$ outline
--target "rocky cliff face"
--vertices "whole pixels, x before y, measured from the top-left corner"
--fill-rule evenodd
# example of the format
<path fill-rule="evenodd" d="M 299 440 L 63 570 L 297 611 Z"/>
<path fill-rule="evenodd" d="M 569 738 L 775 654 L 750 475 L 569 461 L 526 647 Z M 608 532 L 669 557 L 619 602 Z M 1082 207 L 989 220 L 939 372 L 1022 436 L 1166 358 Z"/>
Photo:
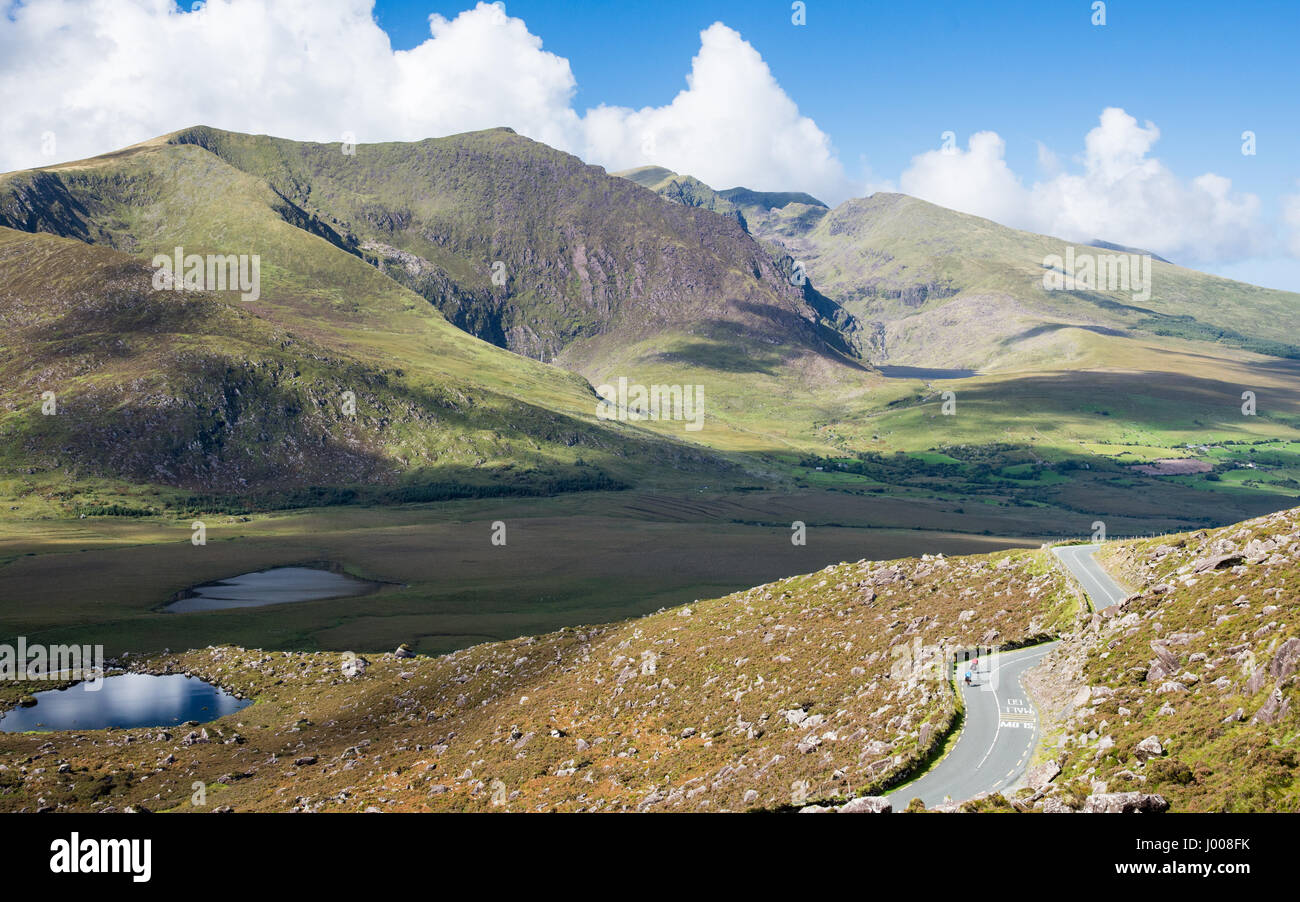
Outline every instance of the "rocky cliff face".
<path fill-rule="evenodd" d="M 834 331 L 819 327 L 819 316 L 734 216 L 716 215 L 685 187 L 679 203 L 669 203 L 633 183 L 503 128 L 406 144 L 362 146 L 350 157 L 337 147 L 234 134 L 205 128 L 176 133 L 171 142 L 197 145 L 272 186 L 281 195 L 330 226 L 399 281 L 426 297 L 454 322 L 479 337 L 519 353 L 579 369 L 598 362 L 600 349 L 628 345 L 661 333 L 725 336 L 736 345 L 779 343 L 795 354 L 833 355 Z"/>

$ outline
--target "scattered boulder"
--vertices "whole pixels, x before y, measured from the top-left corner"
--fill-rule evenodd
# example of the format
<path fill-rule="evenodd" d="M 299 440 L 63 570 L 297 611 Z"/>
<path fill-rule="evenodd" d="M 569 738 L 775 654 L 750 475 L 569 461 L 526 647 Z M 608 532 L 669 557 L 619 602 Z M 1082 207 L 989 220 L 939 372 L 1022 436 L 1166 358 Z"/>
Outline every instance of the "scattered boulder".
<path fill-rule="evenodd" d="M 1135 757 L 1140 761 L 1146 761 L 1154 757 L 1159 757 L 1164 754 L 1164 750 L 1157 736 L 1152 735 L 1147 737 L 1139 742 L 1136 746 L 1134 750 Z"/>
<path fill-rule="evenodd" d="M 1280 683 L 1286 680 L 1300 668 L 1300 638 L 1293 637 L 1283 642 L 1273 656 L 1268 666 L 1269 674 Z"/>
<path fill-rule="evenodd" d="M 1045 762 L 1031 769 L 1026 778 L 1027 785 L 1037 792 L 1042 792 L 1061 771 L 1060 764 L 1053 760 Z"/>
<path fill-rule="evenodd" d="M 885 797 L 871 796 L 866 796 L 854 799 L 844 805 L 840 806 L 838 810 L 841 813 L 892 813 L 892 805 Z"/>
<path fill-rule="evenodd" d="M 803 754 L 808 754 L 822 744 L 822 739 L 814 734 L 806 737 L 798 743 L 796 747 L 799 752 Z"/>
<path fill-rule="evenodd" d="M 1136 792 L 1124 792 L 1122 793 L 1105 793 L 1090 795 L 1086 798 L 1082 811 L 1086 813 L 1162 813 L 1168 810 L 1170 804 L 1162 795 Z"/>
<path fill-rule="evenodd" d="M 1243 563 L 1244 557 L 1238 553 L 1228 553 L 1216 555 L 1200 560 L 1193 565 L 1193 573 L 1200 573 L 1223 569 Z"/>
<path fill-rule="evenodd" d="M 1271 725 L 1276 723 L 1287 715 L 1290 710 L 1289 700 L 1285 698 L 1279 688 L 1275 688 L 1261 707 L 1252 718 L 1251 722 Z"/>
<path fill-rule="evenodd" d="M 884 568 L 878 571 L 873 575 L 872 582 L 876 585 L 882 585 L 894 582 L 901 578 L 900 570 L 890 567 Z"/>

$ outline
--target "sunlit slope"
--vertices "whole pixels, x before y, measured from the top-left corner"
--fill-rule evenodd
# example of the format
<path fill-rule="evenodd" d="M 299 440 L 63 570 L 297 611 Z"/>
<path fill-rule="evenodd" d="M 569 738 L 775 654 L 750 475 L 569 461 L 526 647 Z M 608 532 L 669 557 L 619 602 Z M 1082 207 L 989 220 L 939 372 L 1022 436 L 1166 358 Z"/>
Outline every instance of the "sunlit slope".
<path fill-rule="evenodd" d="M 785 434 L 825 415 L 824 405 L 859 397 L 879 382 L 783 267 L 733 219 L 674 203 L 504 128 L 419 142 L 344 148 L 194 128 L 88 161 L 8 176 L 0 184 L 0 217 L 11 226 L 106 243 L 144 257 L 184 244 L 186 252 L 260 253 L 265 285 L 258 306 L 313 333 L 416 368 L 447 367 L 506 392 L 540 390 L 543 404 L 586 415 L 595 407 L 580 379 L 487 353 L 481 343 L 460 341 L 429 305 L 463 329 L 501 347 L 554 363 L 599 385 L 623 378 L 645 385 L 701 386 L 707 412 L 705 432 L 685 434 L 679 421 L 645 426 L 694 443 L 739 450 L 786 448 Z M 772 416 L 756 410 L 755 397 L 779 401 L 782 409 Z"/>
<path fill-rule="evenodd" d="M 1040 681 L 1060 705 L 1043 755 L 1063 769 L 1046 791 L 1056 804 L 1075 808 L 1100 780 L 1110 792 L 1156 792 L 1168 799 L 1173 811 L 1300 811 L 1296 702 L 1300 652 L 1300 611 L 1294 590 L 1300 558 L 1300 512 L 1292 509 L 1221 529 L 1109 545 L 1100 553 L 1107 566 L 1137 590 L 1120 604 L 1102 610 L 1050 660 Z"/>
<path fill-rule="evenodd" d="M 823 360 L 839 363 L 839 336 L 824 327 L 803 296 L 736 220 L 659 199 L 654 194 L 505 128 L 416 142 L 362 145 L 345 154 L 341 145 L 314 144 L 195 128 L 167 137 L 169 142 L 200 147 L 263 182 L 335 232 L 338 243 L 382 267 L 385 274 L 421 293 L 460 326 L 500 346 L 589 375 L 608 369 L 610 350 L 671 334 L 689 336 L 700 345 L 705 369 L 712 348 L 735 354 L 779 353 L 782 366 L 798 372 Z M 855 369 L 843 366 L 840 376 L 854 378 Z M 679 365 L 688 370 L 696 362 L 686 357 Z"/>
<path fill-rule="evenodd" d="M 915 366 L 991 369 L 1038 367 L 1054 357 L 1084 364 L 1107 362 L 1106 343 L 1084 343 L 1082 334 L 1166 336 L 1283 356 L 1300 356 L 1300 295 L 1231 281 L 1152 259 L 1148 298 L 1138 289 L 1046 290 L 1043 283 L 1050 256 L 1064 257 L 1069 246 L 1079 255 L 1105 255 L 1117 252 L 1012 229 L 900 194 L 881 193 L 849 201 L 819 217 L 813 226 L 806 217 L 798 226 L 759 223 L 758 233 L 778 241 L 805 264 L 811 282 L 853 314 L 861 329 L 860 340 L 872 361 Z"/>
<path fill-rule="evenodd" d="M 141 258 L 71 239 L 0 229 L 0 314 L 6 330 L 0 346 L 0 452 L 5 496 L 41 495 L 48 502 L 78 504 L 77 496 L 99 492 L 106 502 L 147 513 L 182 491 L 296 504 L 345 500 L 354 492 L 395 500 L 617 486 L 649 471 L 715 467 L 698 451 L 596 422 L 590 389 L 578 378 L 482 343 L 454 328 L 419 298 L 379 279 L 366 295 L 370 267 L 306 233 L 265 224 L 295 269 L 264 266 L 261 301 L 244 304 L 236 293 L 155 291 L 152 270 Z M 357 266 L 358 294 L 328 292 L 312 316 L 310 289 L 294 281 L 306 268 Z M 174 233 L 189 251 L 215 246 L 212 232 L 197 228 Z"/>

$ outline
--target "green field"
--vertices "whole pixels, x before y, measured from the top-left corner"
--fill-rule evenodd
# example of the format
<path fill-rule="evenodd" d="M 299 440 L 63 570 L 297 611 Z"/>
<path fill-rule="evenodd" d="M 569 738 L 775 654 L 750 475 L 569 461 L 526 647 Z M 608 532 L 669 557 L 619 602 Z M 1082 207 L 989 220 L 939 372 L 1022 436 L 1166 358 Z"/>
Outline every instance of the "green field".
<path fill-rule="evenodd" d="M 948 531 L 943 509 L 836 495 L 678 496 L 587 493 L 559 498 L 460 502 L 380 508 L 355 506 L 242 517 L 209 517 L 206 546 L 192 546 L 190 520 L 100 518 L 3 524 L 0 541 L 0 636 L 26 635 L 31 641 L 103 643 L 111 652 L 160 650 L 223 643 L 283 649 L 383 650 L 407 641 L 426 654 L 583 623 L 609 622 L 848 559 L 885 559 L 927 552 L 966 553 L 1028 543 Z M 355 575 L 391 584 L 372 596 L 221 612 L 170 614 L 156 610 L 177 592 L 193 585 L 269 566 L 330 560 Z M 808 525 L 807 545 L 792 545 L 790 524 L 800 518 Z M 505 521 L 507 545 L 491 545 L 492 523 Z M 959 528 L 994 524 L 995 519 L 951 518 Z"/>

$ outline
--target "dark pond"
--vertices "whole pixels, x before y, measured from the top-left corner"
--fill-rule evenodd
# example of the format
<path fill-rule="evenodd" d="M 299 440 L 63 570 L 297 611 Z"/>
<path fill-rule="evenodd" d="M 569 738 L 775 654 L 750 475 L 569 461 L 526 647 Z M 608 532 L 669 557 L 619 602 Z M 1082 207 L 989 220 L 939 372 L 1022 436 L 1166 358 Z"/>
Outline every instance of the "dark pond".
<path fill-rule="evenodd" d="M 98 689 L 89 688 L 95 684 L 83 682 L 63 689 L 48 690 L 35 694 L 36 706 L 12 709 L 0 717 L 0 732 L 10 732 L 172 726 L 189 721 L 208 722 L 246 707 L 251 701 L 238 699 L 216 686 L 184 674 L 154 675 L 130 673 L 111 676 L 100 681 Z"/>
<path fill-rule="evenodd" d="M 380 585 L 328 570 L 302 566 L 286 566 L 246 574 L 193 587 L 163 609 L 168 612 L 179 613 L 272 605 L 362 595 L 375 591 Z"/>
<path fill-rule="evenodd" d="M 884 365 L 877 367 L 883 375 L 889 378 L 930 380 L 963 379 L 979 375 L 975 370 L 959 369 L 948 369 L 900 366 Z"/>

